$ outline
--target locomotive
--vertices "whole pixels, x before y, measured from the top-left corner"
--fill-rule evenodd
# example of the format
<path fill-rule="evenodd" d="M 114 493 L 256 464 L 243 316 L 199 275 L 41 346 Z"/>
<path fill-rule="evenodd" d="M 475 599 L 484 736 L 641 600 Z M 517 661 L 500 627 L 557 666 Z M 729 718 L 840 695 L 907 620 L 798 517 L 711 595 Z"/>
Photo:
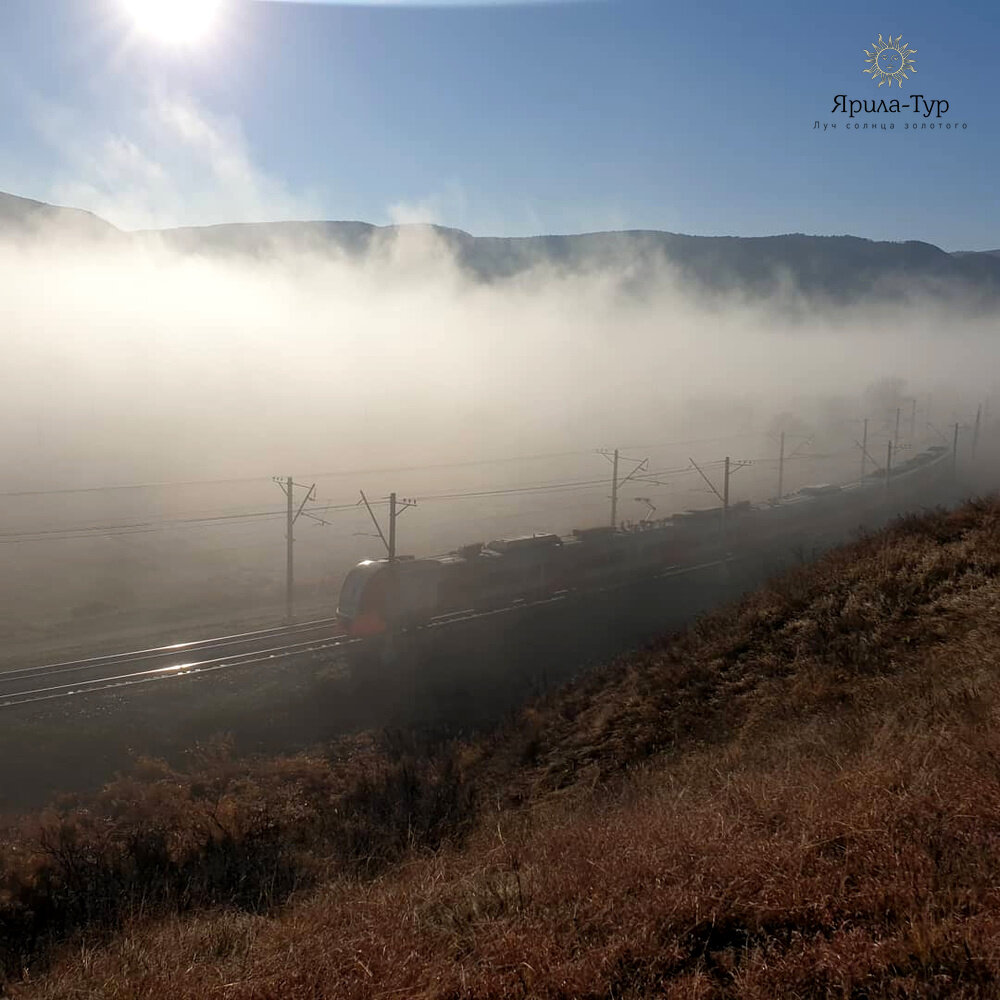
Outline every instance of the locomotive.
<path fill-rule="evenodd" d="M 948 466 L 949 449 L 936 445 L 892 470 L 888 477 L 879 470 L 848 486 L 825 484 L 803 487 L 797 492 L 766 503 L 753 504 L 748 501 L 729 506 L 687 511 L 659 520 L 630 525 L 576 529 L 566 538 L 553 533 L 537 533 L 467 545 L 437 557 L 364 560 L 352 569 L 343 582 L 336 615 L 350 635 L 370 637 L 423 624 L 439 616 L 462 611 L 482 612 L 543 599 L 562 592 L 594 590 L 642 580 L 669 571 L 772 548 L 779 543 L 825 532 L 841 532 L 889 508 L 901 496 L 931 483 Z"/>

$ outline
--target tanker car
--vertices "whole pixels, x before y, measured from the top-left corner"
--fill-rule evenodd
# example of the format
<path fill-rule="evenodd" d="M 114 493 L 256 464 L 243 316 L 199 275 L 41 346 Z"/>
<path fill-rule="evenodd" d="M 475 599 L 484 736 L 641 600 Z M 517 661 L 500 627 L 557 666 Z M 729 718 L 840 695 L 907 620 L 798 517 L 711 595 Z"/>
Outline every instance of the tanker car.
<path fill-rule="evenodd" d="M 590 591 L 653 577 L 673 568 L 693 567 L 714 560 L 767 551 L 782 543 L 843 532 L 901 505 L 905 498 L 932 485 L 951 468 L 950 450 L 934 446 L 892 470 L 888 478 L 881 470 L 845 487 L 827 484 L 804 487 L 795 493 L 764 504 L 739 503 L 729 507 L 683 512 L 664 519 L 628 526 L 575 529 L 570 536 L 540 533 L 471 544 L 437 557 L 364 560 L 347 573 L 340 594 L 336 615 L 349 633 L 363 638 L 420 625 L 440 615 L 466 610 L 480 612 L 545 598 L 561 592 Z"/>

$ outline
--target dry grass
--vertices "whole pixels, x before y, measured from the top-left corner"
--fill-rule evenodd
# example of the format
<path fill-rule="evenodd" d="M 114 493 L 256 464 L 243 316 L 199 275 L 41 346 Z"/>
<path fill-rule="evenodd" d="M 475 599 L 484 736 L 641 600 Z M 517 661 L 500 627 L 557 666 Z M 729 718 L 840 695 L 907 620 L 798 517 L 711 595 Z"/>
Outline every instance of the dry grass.
<path fill-rule="evenodd" d="M 254 802 L 279 810 L 277 845 L 297 879 L 313 870 L 309 891 L 285 881 L 259 905 L 262 876 L 244 899 L 204 891 L 184 907 L 167 893 L 157 906 L 122 911 L 110 943 L 94 938 L 84 919 L 52 969 L 7 985 L 12 997 L 202 998 L 503 997 L 993 997 L 1000 989 L 1000 503 L 982 500 L 953 513 L 909 519 L 786 577 L 675 639 L 649 648 L 526 710 L 516 725 L 490 742 L 422 757 L 406 752 L 391 766 L 373 750 L 360 771 L 278 761 L 214 787 L 208 798 L 216 812 L 234 794 L 238 831 L 253 831 Z M 135 779 L 126 801 L 146 800 L 151 788 L 182 815 L 206 816 L 189 780 L 162 774 Z M 115 840 L 128 826 L 106 797 L 87 814 Z M 205 837 L 187 850 L 204 885 Z M 258 858 L 254 839 L 238 834 L 234 857 Z M 472 802 L 469 783 L 475 783 L 478 819 L 466 838 Z M 436 818 L 402 832 L 402 816 Z"/>
<path fill-rule="evenodd" d="M 417 759 L 401 745 L 389 753 L 363 739 L 341 746 L 335 759 L 303 756 L 249 764 L 235 759 L 225 743 L 199 748 L 187 771 L 180 773 L 155 760 L 141 761 L 132 774 L 112 782 L 98 796 L 82 801 L 72 799 L 0 831 L 0 976 L 12 976 L 44 959 L 61 941 L 102 936 L 149 915 L 189 912 L 220 905 L 251 913 L 268 913 L 296 891 L 344 870 L 371 876 L 415 848 L 437 848 L 445 837 L 459 835 L 471 822 L 473 802 L 470 786 L 456 770 L 452 752 Z"/>

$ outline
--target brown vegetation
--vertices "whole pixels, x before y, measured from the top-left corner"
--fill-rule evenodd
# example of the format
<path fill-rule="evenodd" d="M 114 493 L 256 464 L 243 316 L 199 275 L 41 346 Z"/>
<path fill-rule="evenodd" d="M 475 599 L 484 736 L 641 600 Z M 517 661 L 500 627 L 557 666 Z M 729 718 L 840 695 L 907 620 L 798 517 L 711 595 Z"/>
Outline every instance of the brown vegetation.
<path fill-rule="evenodd" d="M 475 745 L 420 748 L 408 740 L 355 745 L 351 754 L 239 765 L 222 754 L 204 755 L 183 775 L 151 763 L 92 802 L 54 811 L 7 832 L 1 917 L 11 996 L 144 998 L 557 997 L 883 997 L 992 996 L 1000 990 L 1000 670 L 1000 502 L 990 500 L 906 520 L 782 578 L 683 634 L 627 657 L 526 709 L 509 729 Z"/>

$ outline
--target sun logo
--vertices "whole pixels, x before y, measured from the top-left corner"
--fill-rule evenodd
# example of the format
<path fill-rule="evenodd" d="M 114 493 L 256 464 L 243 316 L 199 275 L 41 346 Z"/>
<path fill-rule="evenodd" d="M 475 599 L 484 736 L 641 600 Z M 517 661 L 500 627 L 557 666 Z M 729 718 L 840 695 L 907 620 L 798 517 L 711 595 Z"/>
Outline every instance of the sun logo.
<path fill-rule="evenodd" d="M 886 43 L 880 33 L 871 51 L 865 48 L 866 62 L 871 66 L 861 72 L 871 75 L 873 81 L 877 79 L 879 88 L 887 83 L 891 86 L 894 79 L 901 89 L 901 79 L 908 79 L 906 71 L 917 72 L 911 56 L 916 53 L 916 49 L 911 49 L 903 42 L 901 34 L 894 39 L 891 35 Z"/>

